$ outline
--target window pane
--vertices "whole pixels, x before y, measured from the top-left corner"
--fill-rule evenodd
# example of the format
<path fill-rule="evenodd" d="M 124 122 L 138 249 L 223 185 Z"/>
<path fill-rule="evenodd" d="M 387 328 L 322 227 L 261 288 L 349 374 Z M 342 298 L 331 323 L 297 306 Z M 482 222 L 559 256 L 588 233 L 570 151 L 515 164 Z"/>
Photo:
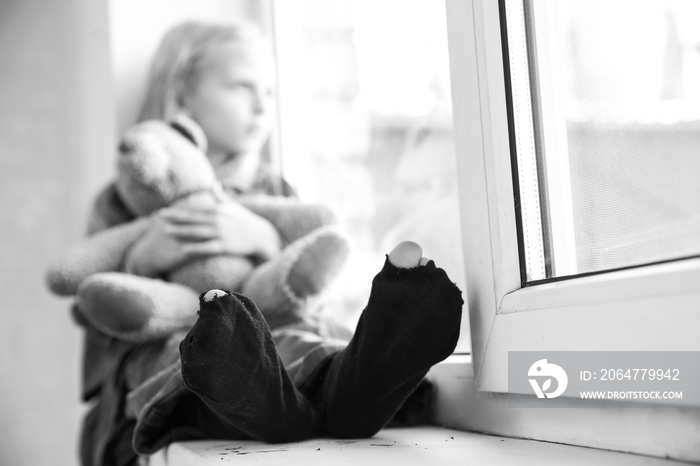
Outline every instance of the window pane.
<path fill-rule="evenodd" d="M 547 267 L 547 278 L 607 270 L 700 255 L 700 62 L 700 30 L 695 23 L 700 14 L 700 2 L 683 0 L 528 0 L 522 13 L 528 42 L 528 59 L 533 122 L 530 126 L 536 145 L 543 238 L 543 257 Z M 508 35 L 517 34 L 517 21 L 509 20 Z M 525 131 L 526 122 L 514 125 Z"/>
<path fill-rule="evenodd" d="M 327 308 L 353 326 L 366 302 L 372 278 L 382 266 L 385 254 L 400 240 L 409 239 L 421 243 L 426 256 L 434 259 L 465 291 L 456 185 L 456 168 L 453 134 L 444 2 L 427 0 L 299 0 L 294 2 L 278 1 L 274 3 L 274 22 L 279 66 L 280 136 L 282 164 L 285 176 L 299 191 L 302 199 L 331 202 L 342 217 L 353 242 L 353 249 L 348 267 L 330 296 Z M 470 351 L 468 320 L 465 312 L 459 350 Z"/>

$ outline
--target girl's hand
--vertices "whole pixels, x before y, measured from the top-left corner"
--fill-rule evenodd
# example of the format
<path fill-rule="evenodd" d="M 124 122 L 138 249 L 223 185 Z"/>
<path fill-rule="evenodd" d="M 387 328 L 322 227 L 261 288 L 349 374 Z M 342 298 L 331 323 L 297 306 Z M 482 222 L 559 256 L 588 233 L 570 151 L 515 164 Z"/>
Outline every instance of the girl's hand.
<path fill-rule="evenodd" d="M 278 233 L 270 222 L 235 202 L 224 202 L 213 205 L 186 205 L 161 210 L 159 215 L 165 222 L 164 232 L 173 240 L 180 243 L 182 253 L 187 257 L 224 254 L 247 255 L 256 255 L 268 260 L 281 250 L 281 240 Z"/>
<path fill-rule="evenodd" d="M 125 268 L 127 272 L 148 277 L 157 277 L 172 270 L 186 260 L 188 256 L 184 248 L 185 244 L 169 235 L 165 231 L 168 224 L 162 217 L 157 214 L 152 217 L 151 225 L 147 233 L 141 238 L 137 242 L 129 252 L 126 258 Z"/>

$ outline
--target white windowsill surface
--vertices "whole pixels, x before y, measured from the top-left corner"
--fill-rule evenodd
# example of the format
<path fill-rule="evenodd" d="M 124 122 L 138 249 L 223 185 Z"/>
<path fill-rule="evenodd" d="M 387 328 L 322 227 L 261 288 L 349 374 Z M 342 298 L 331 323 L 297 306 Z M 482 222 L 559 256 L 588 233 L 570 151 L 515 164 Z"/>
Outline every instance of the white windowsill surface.
<path fill-rule="evenodd" d="M 482 432 L 505 437 L 557 443 L 659 458 L 666 458 L 700 465 L 700 409 L 695 407 L 680 407 L 640 405 L 636 407 L 620 404 L 562 398 L 558 400 L 558 409 L 544 409 L 509 408 L 507 394 L 479 392 L 476 387 L 471 355 L 454 355 L 432 368 L 429 376 L 437 386 L 436 415 L 439 424 L 464 431 Z"/>
<path fill-rule="evenodd" d="M 392 464 L 399 464 L 403 466 L 420 465 L 462 466 L 471 464 L 540 466 L 555 465 L 614 465 L 618 466 L 645 465 L 678 465 L 676 462 L 628 454 L 528 440 L 514 439 L 433 427 L 385 429 L 372 438 L 355 440 L 319 439 L 296 443 L 280 444 L 268 444 L 252 441 L 197 441 L 176 443 L 152 456 L 149 466 L 177 466 L 218 465 L 230 463 L 246 464 L 331 465 L 361 464 L 365 466 Z"/>

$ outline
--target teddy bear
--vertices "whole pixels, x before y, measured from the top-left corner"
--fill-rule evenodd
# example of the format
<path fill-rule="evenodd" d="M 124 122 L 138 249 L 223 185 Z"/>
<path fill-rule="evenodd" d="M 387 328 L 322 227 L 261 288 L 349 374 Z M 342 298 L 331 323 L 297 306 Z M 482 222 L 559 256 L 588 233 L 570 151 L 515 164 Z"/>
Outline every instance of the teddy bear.
<path fill-rule="evenodd" d="M 199 294 L 213 288 L 226 289 L 244 293 L 255 302 L 272 328 L 303 317 L 310 300 L 317 296 L 341 270 L 349 251 L 348 242 L 337 227 L 337 218 L 327 206 L 310 204 L 286 197 L 265 195 L 232 197 L 224 192 L 206 155 L 206 136 L 194 121 L 181 114 L 167 121 L 153 120 L 139 123 L 126 132 L 119 146 L 115 189 L 123 203 L 137 218 L 96 232 L 62 254 L 49 265 L 46 278 L 49 289 L 59 296 L 76 296 L 76 310 L 87 322 L 106 334 L 122 340 L 139 341 L 161 337 L 195 322 Z M 270 260 L 232 255 L 211 255 L 186 262 L 160 279 L 138 276 L 125 270 L 127 254 L 147 232 L 158 211 L 164 207 L 219 202 L 236 203 L 271 222 L 278 232 L 283 244 L 281 252 Z"/>

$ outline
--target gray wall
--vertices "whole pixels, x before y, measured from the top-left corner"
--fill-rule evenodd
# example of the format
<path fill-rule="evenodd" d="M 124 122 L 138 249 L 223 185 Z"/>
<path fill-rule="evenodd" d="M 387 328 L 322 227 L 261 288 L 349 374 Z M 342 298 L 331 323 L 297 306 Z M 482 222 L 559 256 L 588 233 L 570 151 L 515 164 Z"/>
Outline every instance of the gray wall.
<path fill-rule="evenodd" d="M 79 399 L 79 371 L 80 333 L 68 314 L 69 301 L 48 295 L 43 282 L 43 272 L 47 259 L 75 241 L 83 232 L 87 207 L 91 198 L 110 172 L 114 122 L 108 56 L 106 3 L 87 0 L 3 0 L 0 4 L 0 196 L 0 312 L 5 320 L 0 330 L 0 465 L 50 464 L 55 466 L 76 464 L 76 437 L 83 408 Z"/>

